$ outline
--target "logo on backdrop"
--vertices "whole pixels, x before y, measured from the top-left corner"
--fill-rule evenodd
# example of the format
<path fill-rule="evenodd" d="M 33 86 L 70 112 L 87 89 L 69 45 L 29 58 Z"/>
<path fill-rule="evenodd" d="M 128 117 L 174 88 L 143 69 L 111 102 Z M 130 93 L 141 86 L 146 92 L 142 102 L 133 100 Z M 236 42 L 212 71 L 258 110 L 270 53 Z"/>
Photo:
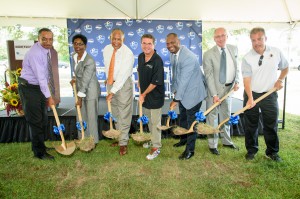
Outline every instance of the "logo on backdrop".
<path fill-rule="evenodd" d="M 174 31 L 178 36 L 182 45 L 187 47 L 195 54 L 199 61 L 200 65 L 202 65 L 202 20 L 152 20 L 114 19 L 68 19 L 67 24 L 69 40 L 69 46 L 70 54 L 73 53 L 72 38 L 75 34 L 84 34 L 88 39 L 87 52 L 93 56 L 96 62 L 97 72 L 102 71 L 100 75 L 98 72 L 97 76 L 100 80 L 104 80 L 106 78 L 102 68 L 104 65 L 102 51 L 106 45 L 110 44 L 109 36 L 113 28 L 119 28 L 123 30 L 125 35 L 125 39 L 124 43 L 131 49 L 135 58 L 134 68 L 137 66 L 138 55 L 142 52 L 141 48 L 140 39 L 143 34 L 152 34 L 155 38 L 155 48 L 157 52 L 161 57 L 166 67 L 170 67 L 169 52 L 166 47 L 166 35 Z"/>

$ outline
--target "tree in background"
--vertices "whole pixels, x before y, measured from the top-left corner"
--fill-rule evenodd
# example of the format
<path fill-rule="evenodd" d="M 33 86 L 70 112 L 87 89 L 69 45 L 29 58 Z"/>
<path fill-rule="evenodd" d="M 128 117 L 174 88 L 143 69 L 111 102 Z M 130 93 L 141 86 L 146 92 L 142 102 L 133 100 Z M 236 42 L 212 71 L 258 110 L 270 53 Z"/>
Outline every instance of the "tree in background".
<path fill-rule="evenodd" d="M 20 25 L 15 25 L 17 26 L 10 26 L 0 27 L 0 60 L 4 60 L 7 59 L 7 49 L 6 40 L 35 40 L 35 42 L 38 38 L 38 30 L 42 28 L 43 27 L 34 27 L 36 28 L 28 27 L 24 27 Z M 48 28 L 52 30 L 54 34 L 54 47 L 58 52 L 59 60 L 69 62 L 69 52 L 68 43 L 67 28 L 62 28 L 55 26 L 49 26 Z"/>

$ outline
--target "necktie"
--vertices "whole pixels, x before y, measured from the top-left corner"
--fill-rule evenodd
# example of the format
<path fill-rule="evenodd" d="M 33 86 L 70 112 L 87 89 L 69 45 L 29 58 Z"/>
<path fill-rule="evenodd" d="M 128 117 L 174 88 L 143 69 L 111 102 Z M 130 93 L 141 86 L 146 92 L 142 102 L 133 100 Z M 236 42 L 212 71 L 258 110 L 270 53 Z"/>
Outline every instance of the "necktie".
<path fill-rule="evenodd" d="M 221 48 L 222 51 L 221 55 L 220 70 L 219 76 L 219 80 L 221 84 L 225 84 L 226 82 L 226 57 L 225 48 Z"/>
<path fill-rule="evenodd" d="M 176 76 L 176 70 L 177 60 L 177 56 L 175 53 L 173 57 L 174 61 L 173 59 L 172 72 L 172 77 L 174 80 L 174 76 Z"/>
<path fill-rule="evenodd" d="M 115 56 L 116 50 L 114 50 L 112 55 L 109 68 L 108 79 L 107 81 L 108 85 L 112 85 L 113 83 L 114 68 L 115 62 Z"/>
<path fill-rule="evenodd" d="M 50 52 L 47 53 L 48 70 L 48 86 L 51 93 L 51 96 L 54 96 L 55 94 L 55 90 L 54 81 L 52 69 L 50 54 Z"/>

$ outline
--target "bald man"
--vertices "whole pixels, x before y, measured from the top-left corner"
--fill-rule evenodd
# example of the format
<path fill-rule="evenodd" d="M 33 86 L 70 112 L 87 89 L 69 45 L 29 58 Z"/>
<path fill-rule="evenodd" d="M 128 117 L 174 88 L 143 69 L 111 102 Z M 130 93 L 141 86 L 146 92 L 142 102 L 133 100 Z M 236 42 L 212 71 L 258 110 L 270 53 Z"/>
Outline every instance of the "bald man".
<path fill-rule="evenodd" d="M 113 116 L 117 119 L 116 128 L 120 130 L 121 134 L 119 138 L 119 142 L 113 143 L 112 146 L 120 146 L 119 154 L 122 156 L 127 154 L 127 146 L 129 138 L 129 132 L 131 123 L 132 115 L 133 89 L 133 85 L 131 77 L 133 68 L 134 60 L 134 56 L 132 52 L 124 43 L 124 32 L 120 29 L 113 29 L 110 36 L 111 43 L 104 48 L 103 53 L 105 67 L 106 77 L 108 78 L 110 72 L 112 73 L 112 81 L 107 81 L 107 86 L 108 96 L 106 97 L 107 101 L 111 101 L 112 111 Z M 114 63 L 113 71 L 111 71 L 110 64 Z"/>

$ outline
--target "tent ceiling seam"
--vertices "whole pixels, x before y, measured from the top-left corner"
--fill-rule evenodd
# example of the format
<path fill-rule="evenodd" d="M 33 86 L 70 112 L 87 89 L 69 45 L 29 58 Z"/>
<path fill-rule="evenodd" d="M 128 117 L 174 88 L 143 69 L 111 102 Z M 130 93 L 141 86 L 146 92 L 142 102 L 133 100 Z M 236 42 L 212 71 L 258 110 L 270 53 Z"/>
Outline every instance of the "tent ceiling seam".
<path fill-rule="evenodd" d="M 171 1 L 172 0 L 166 0 L 166 1 L 154 9 L 153 8 L 153 12 L 152 10 L 151 12 L 147 14 L 143 17 L 140 19 L 144 19 L 159 9 Z"/>
<path fill-rule="evenodd" d="M 133 18 L 130 16 L 122 10 L 115 5 L 111 2 L 109 0 L 105 0 L 105 2 L 109 3 L 111 6 L 115 8 L 119 11 L 125 15 L 130 18 Z"/>

